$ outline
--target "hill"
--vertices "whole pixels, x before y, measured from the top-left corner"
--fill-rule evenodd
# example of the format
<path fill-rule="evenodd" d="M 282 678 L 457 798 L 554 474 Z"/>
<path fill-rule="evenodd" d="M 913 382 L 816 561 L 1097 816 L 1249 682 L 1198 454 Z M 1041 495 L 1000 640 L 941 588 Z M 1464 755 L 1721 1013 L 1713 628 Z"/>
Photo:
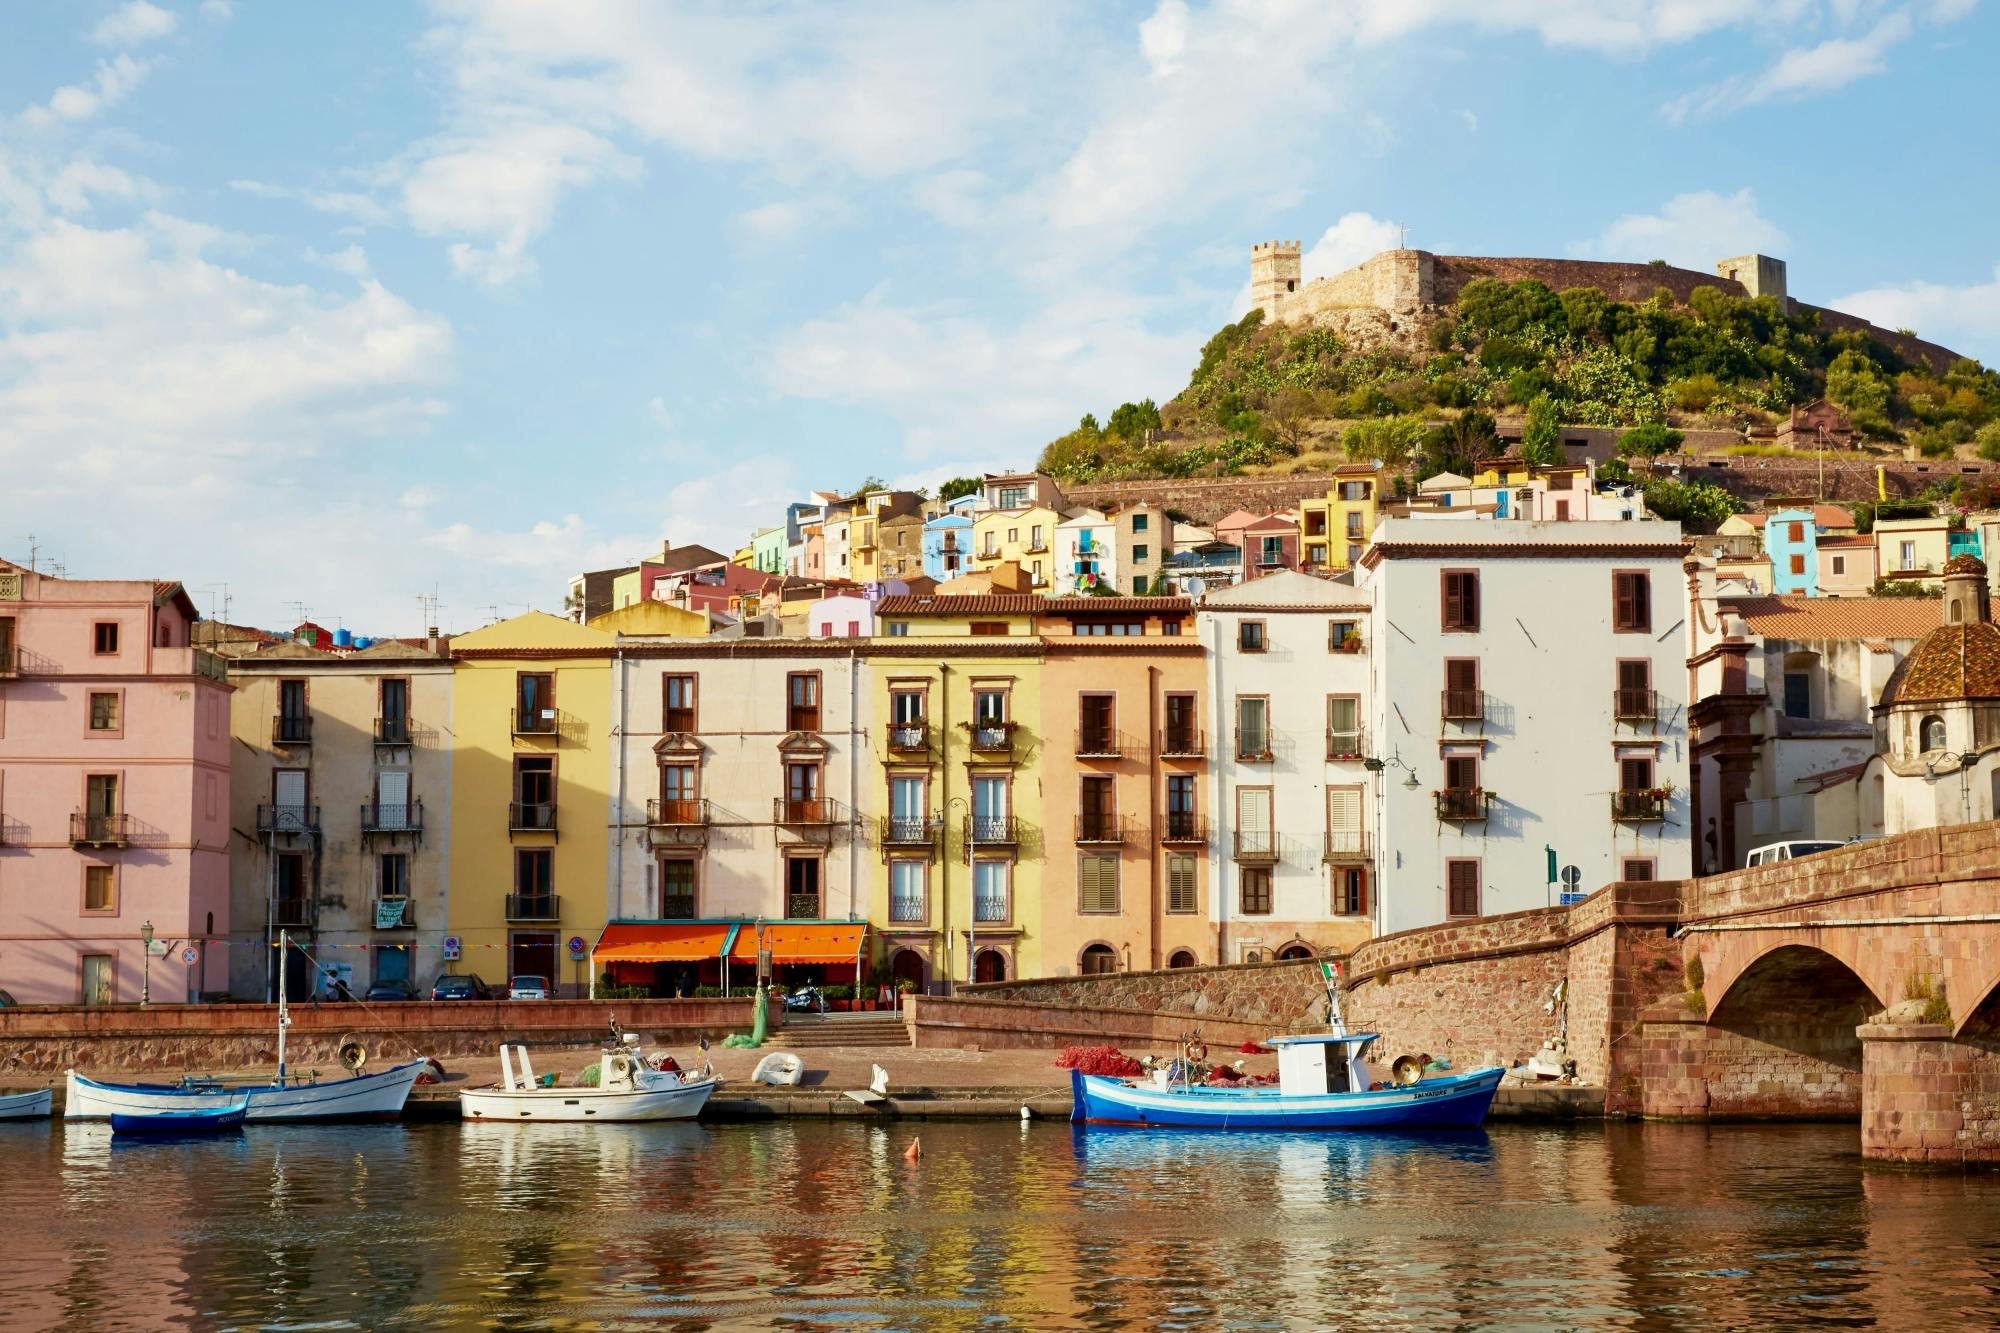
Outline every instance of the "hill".
<path fill-rule="evenodd" d="M 1962 358 L 1941 372 L 1854 328 L 1833 327 L 1814 309 L 1697 285 L 1680 301 L 1664 286 L 1646 301 L 1620 301 L 1591 286 L 1555 291 L 1541 281 L 1474 278 L 1450 302 L 1392 340 L 1348 329 L 1265 323 L 1261 309 L 1220 330 L 1205 345 L 1187 386 L 1164 406 L 1124 403 L 1102 426 L 1091 416 L 1042 450 L 1040 469 L 1068 484 L 1157 477 L 1221 476 L 1324 468 L 1337 460 L 1375 458 L 1419 478 L 1499 451 L 1492 412 L 1526 413 L 1522 449 L 1530 452 L 1560 424 L 1642 428 L 1625 440 L 1633 453 L 1659 452 L 1679 442 L 1674 428 L 1748 430 L 1825 397 L 1845 409 L 1865 443 L 1937 457 L 1971 453 L 2000 461 L 2000 375 Z"/>

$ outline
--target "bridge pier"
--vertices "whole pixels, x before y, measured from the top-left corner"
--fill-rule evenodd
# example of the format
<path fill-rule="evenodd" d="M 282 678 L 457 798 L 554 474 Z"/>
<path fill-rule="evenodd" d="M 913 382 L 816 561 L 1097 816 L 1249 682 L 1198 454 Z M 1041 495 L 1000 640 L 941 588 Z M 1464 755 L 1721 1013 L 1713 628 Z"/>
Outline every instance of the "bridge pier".
<path fill-rule="evenodd" d="M 1862 1092 L 1862 1149 L 1865 1159 L 1945 1166 L 2000 1162 L 2000 1047 L 1990 1041 L 1955 1039 L 1947 1024 L 1892 1021 L 1887 1013 L 1856 1029 L 1863 1049 Z"/>

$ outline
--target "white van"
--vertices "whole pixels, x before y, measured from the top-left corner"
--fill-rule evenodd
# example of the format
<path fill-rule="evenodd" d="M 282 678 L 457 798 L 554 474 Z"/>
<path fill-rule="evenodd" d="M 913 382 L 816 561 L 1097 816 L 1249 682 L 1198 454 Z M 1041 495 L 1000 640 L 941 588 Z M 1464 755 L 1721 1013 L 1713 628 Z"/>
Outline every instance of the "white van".
<path fill-rule="evenodd" d="M 1752 868 L 1768 865 L 1817 853 L 1838 849 L 1847 844 L 1834 840 L 1795 840 L 1770 844 L 1754 849 L 1749 853 L 1745 868 Z"/>

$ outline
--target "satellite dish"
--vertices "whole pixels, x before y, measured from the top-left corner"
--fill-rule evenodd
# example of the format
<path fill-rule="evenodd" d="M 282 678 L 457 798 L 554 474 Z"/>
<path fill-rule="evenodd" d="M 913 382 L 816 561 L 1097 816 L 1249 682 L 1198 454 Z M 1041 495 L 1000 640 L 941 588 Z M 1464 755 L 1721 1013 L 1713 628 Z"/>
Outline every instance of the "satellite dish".
<path fill-rule="evenodd" d="M 348 1040 L 338 1047 L 338 1059 L 342 1066 L 355 1073 L 359 1073 L 368 1061 L 368 1051 L 364 1044 L 357 1040 Z"/>
<path fill-rule="evenodd" d="M 1573 864 L 1563 867 L 1560 873 L 1561 881 L 1566 891 L 1575 892 L 1580 884 L 1581 874 L 1579 867 Z"/>

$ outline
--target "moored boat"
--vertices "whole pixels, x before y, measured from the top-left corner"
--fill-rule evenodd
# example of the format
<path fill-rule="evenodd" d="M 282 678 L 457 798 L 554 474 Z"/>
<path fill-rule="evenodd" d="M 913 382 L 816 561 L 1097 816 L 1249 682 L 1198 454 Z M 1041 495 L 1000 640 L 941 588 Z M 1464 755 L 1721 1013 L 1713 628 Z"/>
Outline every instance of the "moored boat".
<path fill-rule="evenodd" d="M 461 1116 L 465 1120 L 638 1122 L 695 1118 L 719 1081 L 710 1073 L 691 1075 L 674 1067 L 658 1067 L 642 1053 L 637 1035 L 628 1033 L 603 1049 L 595 1086 L 544 1086 L 536 1080 L 525 1046 L 500 1046 L 501 1084 L 460 1092 Z"/>
<path fill-rule="evenodd" d="M 249 1097 L 239 1092 L 231 1103 L 219 1106 L 198 1108 L 181 1108 L 115 1113 L 110 1118 L 113 1134 L 155 1137 L 175 1137 L 213 1134 L 241 1129 L 249 1110 Z"/>
<path fill-rule="evenodd" d="M 43 1089 L 23 1093 L 0 1095 L 0 1120 L 16 1120 L 45 1118 L 51 1115 L 52 1107 L 52 1090 Z"/>

